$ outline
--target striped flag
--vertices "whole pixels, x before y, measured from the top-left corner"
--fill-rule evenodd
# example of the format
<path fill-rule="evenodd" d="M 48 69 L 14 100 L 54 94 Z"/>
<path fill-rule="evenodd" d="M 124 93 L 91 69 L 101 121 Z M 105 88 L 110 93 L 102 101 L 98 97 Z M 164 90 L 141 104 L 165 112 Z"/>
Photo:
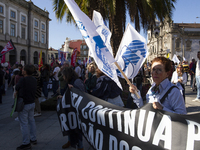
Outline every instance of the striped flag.
<path fill-rule="evenodd" d="M 40 71 L 42 66 L 43 66 L 42 53 L 42 49 L 39 54 L 39 71 Z"/>

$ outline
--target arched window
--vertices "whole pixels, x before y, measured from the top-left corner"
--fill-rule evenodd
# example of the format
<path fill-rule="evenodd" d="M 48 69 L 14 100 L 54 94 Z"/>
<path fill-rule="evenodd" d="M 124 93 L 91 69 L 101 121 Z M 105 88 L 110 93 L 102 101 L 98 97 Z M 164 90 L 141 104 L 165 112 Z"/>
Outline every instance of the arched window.
<path fill-rule="evenodd" d="M 26 62 L 26 51 L 25 50 L 21 50 L 20 55 L 20 64 L 23 60 L 25 66 Z"/>
<path fill-rule="evenodd" d="M 16 58 L 17 58 L 16 54 L 16 50 L 13 50 L 9 52 L 9 62 L 11 66 L 15 64 L 16 62 Z"/>
<path fill-rule="evenodd" d="M 34 64 L 38 64 L 38 58 L 39 56 L 37 51 L 35 51 L 34 54 L 33 58 L 34 62 Z"/>

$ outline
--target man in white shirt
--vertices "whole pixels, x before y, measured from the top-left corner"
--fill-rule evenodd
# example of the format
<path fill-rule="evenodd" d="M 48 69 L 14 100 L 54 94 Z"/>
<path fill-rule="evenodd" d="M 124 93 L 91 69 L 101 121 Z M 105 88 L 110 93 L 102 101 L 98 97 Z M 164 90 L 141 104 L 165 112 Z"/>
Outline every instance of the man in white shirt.
<path fill-rule="evenodd" d="M 196 67 L 196 72 L 195 70 L 196 80 L 197 91 L 197 95 L 196 99 L 192 100 L 195 101 L 196 101 L 200 102 L 200 51 L 198 51 L 197 54 L 198 62 L 197 60 Z"/>
<path fill-rule="evenodd" d="M 75 71 L 80 79 L 81 79 L 81 69 L 79 65 L 80 64 L 76 62 L 76 64 Z"/>
<path fill-rule="evenodd" d="M 55 67 L 53 71 L 53 76 L 52 74 L 53 77 L 52 82 L 52 86 L 53 94 L 55 95 L 59 85 L 59 81 L 58 74 L 60 70 L 59 65 L 59 64 L 57 61 L 55 64 Z"/>

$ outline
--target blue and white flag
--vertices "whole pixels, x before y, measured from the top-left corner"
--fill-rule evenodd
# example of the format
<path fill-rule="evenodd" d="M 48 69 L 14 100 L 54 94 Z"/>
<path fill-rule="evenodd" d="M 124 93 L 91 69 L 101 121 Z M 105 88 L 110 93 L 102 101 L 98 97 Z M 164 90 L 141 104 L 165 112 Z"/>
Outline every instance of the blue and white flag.
<path fill-rule="evenodd" d="M 93 11 L 93 17 L 92 21 L 93 21 L 96 27 L 96 30 L 104 42 L 106 46 L 112 55 L 113 55 L 112 46 L 111 48 L 110 41 L 111 35 L 112 35 L 109 29 L 105 24 L 103 18 L 100 13 L 94 10 Z"/>
<path fill-rule="evenodd" d="M 67 54 L 59 50 L 58 51 L 58 56 L 59 60 L 61 63 L 62 66 L 63 64 L 66 59 L 65 60 L 66 55 Z"/>
<path fill-rule="evenodd" d="M 74 1 L 75 0 L 65 0 L 65 2 L 68 8 L 73 16 L 80 31 L 88 46 L 90 51 L 92 51 L 92 56 L 96 63 L 99 69 L 105 74 L 117 83 L 117 84 L 122 90 L 122 87 L 118 79 L 117 74 L 115 67 L 115 63 L 114 65 L 115 60 L 110 52 L 106 46 L 100 35 L 97 33 L 95 24 L 92 21 L 87 15 L 82 12 L 78 6 Z"/>
<path fill-rule="evenodd" d="M 124 34 L 121 42 L 117 53 L 115 59 L 127 77 L 127 78 L 131 79 L 135 77 L 143 64 L 146 58 L 147 58 L 148 52 L 145 38 L 140 35 L 129 23 Z M 123 78 L 122 74 L 121 74 L 119 70 L 118 72 L 117 70 L 118 76 Z"/>

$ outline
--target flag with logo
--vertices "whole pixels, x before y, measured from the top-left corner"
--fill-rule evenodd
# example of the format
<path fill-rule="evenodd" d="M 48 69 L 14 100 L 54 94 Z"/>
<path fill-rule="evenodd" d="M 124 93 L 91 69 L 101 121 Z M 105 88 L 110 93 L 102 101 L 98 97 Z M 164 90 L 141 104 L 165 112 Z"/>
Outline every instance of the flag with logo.
<path fill-rule="evenodd" d="M 2 56 L 1 63 L 5 63 L 5 54 L 8 52 L 16 49 L 11 39 L 9 40 L 11 41 L 9 41 L 1 52 L 1 55 L 0 56 Z"/>
<path fill-rule="evenodd" d="M 74 67 L 76 62 L 77 54 L 78 51 L 76 47 L 73 51 L 72 55 L 71 56 L 71 66 L 73 66 Z"/>
<path fill-rule="evenodd" d="M 97 33 L 98 33 L 104 42 L 106 46 L 112 55 L 113 55 L 112 46 L 111 48 L 110 39 L 112 34 L 111 33 L 109 29 L 105 24 L 103 18 L 100 13 L 94 10 L 93 11 L 93 16 L 92 20 L 94 23 L 95 24 Z"/>
<path fill-rule="evenodd" d="M 107 47 L 101 37 L 96 30 L 97 29 L 95 25 L 89 17 L 81 11 L 77 4 L 73 1 L 75 0 L 65 0 L 65 4 L 66 3 L 68 8 L 73 16 L 80 31 L 85 40 L 87 45 L 88 45 L 90 51 L 92 51 L 92 56 L 96 63 L 99 69 L 105 74 L 109 77 L 116 82 L 119 87 L 122 88 L 122 87 L 118 79 L 117 74 L 115 67 L 115 63 L 114 65 L 115 60 Z"/>
<path fill-rule="evenodd" d="M 39 66 L 39 71 L 40 71 L 42 66 L 43 66 L 42 53 L 42 49 L 39 54 L 39 64 L 38 68 Z"/>
<path fill-rule="evenodd" d="M 131 79 L 135 77 L 143 64 L 146 58 L 147 58 L 148 52 L 145 38 L 140 35 L 129 23 L 124 34 L 121 42 L 117 53 L 115 59 L 127 77 L 127 78 Z M 123 78 L 123 76 L 120 71 L 117 70 L 118 76 L 122 78 Z"/>

